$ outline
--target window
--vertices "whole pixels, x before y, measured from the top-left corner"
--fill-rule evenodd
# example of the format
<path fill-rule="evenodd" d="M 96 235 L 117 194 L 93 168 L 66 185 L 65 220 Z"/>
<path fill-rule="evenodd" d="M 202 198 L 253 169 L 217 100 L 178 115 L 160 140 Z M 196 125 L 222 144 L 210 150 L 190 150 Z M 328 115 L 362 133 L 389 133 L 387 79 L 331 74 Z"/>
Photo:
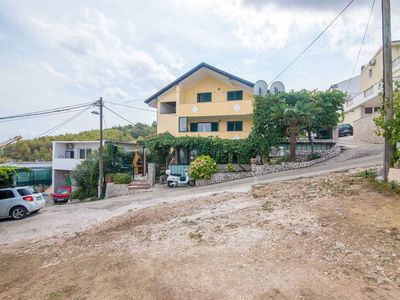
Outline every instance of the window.
<path fill-rule="evenodd" d="M 65 158 L 68 158 L 73 159 L 74 157 L 74 151 L 65 151 Z"/>
<path fill-rule="evenodd" d="M 87 156 L 91 154 L 92 150 L 91 148 L 86 148 L 88 149 L 79 149 L 79 159 L 83 159 L 87 158 Z"/>
<path fill-rule="evenodd" d="M 188 130 L 188 122 L 187 117 L 179 117 L 179 128 L 178 126 L 179 132 L 187 132 Z"/>
<path fill-rule="evenodd" d="M 239 100 L 243 100 L 243 91 L 228 91 L 227 94 L 227 100 L 230 101 Z"/>
<path fill-rule="evenodd" d="M 31 187 L 26 187 L 28 188 L 23 188 L 17 189 L 17 191 L 21 196 L 25 196 L 30 195 L 37 193 L 37 190 L 35 188 Z"/>
<path fill-rule="evenodd" d="M 374 107 L 374 111 L 375 113 L 379 111 L 380 107 Z"/>
<path fill-rule="evenodd" d="M 371 78 L 373 73 L 372 69 L 369 69 L 369 78 Z"/>
<path fill-rule="evenodd" d="M 211 102 L 212 97 L 212 93 L 210 92 L 206 92 L 208 93 L 198 93 L 197 96 L 197 102 Z"/>
<path fill-rule="evenodd" d="M 243 122 L 241 121 L 228 121 L 227 124 L 227 131 L 242 131 L 243 129 Z"/>
<path fill-rule="evenodd" d="M 79 158 L 81 159 L 85 159 L 85 155 L 86 155 L 85 149 L 79 149 Z"/>
<path fill-rule="evenodd" d="M 373 112 L 373 107 L 365 107 L 365 114 L 372 114 Z"/>
<path fill-rule="evenodd" d="M 191 123 L 190 126 L 190 131 L 193 132 L 215 132 L 219 130 L 219 126 L 218 122 L 213 122 L 211 123 Z"/>
<path fill-rule="evenodd" d="M 15 197 L 14 193 L 10 190 L 4 190 L 0 191 L 0 200 L 6 199 L 13 198 Z"/>

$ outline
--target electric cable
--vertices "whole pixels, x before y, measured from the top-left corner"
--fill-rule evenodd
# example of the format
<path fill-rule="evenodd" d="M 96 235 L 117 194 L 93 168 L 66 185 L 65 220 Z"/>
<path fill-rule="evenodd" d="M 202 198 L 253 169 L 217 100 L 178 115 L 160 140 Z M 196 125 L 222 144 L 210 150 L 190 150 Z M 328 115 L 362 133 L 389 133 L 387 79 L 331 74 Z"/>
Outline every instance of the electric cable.
<path fill-rule="evenodd" d="M 355 0 L 351 0 L 341 11 L 325 28 L 306 48 L 289 63 L 278 75 L 274 77 L 274 79 L 270 81 L 269 85 L 270 85 L 291 67 L 301 56 L 305 54 L 320 37 L 328 30 L 331 26 L 347 9 L 354 1 Z"/>

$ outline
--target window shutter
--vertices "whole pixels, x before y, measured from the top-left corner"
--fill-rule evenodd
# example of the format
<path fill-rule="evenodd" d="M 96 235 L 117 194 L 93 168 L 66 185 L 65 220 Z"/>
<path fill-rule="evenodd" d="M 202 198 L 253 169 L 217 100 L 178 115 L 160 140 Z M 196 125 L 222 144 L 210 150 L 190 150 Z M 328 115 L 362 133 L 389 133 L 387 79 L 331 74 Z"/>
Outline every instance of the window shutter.
<path fill-rule="evenodd" d="M 193 132 L 197 132 L 198 130 L 198 124 L 196 123 L 191 123 L 190 126 L 190 131 Z"/>
<path fill-rule="evenodd" d="M 211 123 L 211 131 L 215 132 L 218 131 L 218 126 L 219 128 L 218 124 L 219 126 L 218 122 L 215 122 Z"/>

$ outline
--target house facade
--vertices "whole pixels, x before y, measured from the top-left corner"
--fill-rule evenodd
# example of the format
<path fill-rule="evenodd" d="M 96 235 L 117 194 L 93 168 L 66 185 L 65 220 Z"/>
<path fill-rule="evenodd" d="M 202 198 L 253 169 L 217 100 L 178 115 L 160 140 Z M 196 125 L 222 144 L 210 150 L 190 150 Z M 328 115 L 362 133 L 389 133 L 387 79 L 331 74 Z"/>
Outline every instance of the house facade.
<path fill-rule="evenodd" d="M 382 91 L 383 69 L 383 58 L 382 47 L 374 55 L 369 62 L 361 67 L 360 75 L 354 78 L 332 86 L 334 88 L 347 92 L 348 96 L 344 109 L 344 118 L 343 123 L 351 124 L 354 128 L 354 139 L 363 140 L 369 142 L 378 143 L 383 140 L 376 136 L 374 132 L 376 128 L 373 121 L 374 118 L 381 105 L 382 99 L 381 95 Z M 392 41 L 392 48 L 393 70 L 393 81 L 400 80 L 400 41 Z M 358 93 L 353 93 L 357 88 L 358 84 Z M 350 82 L 351 90 L 348 88 Z"/>
<path fill-rule="evenodd" d="M 221 70 L 205 63 L 201 63 L 144 101 L 149 105 L 157 109 L 157 134 L 167 132 L 175 136 L 214 136 L 226 139 L 242 139 L 248 137 L 252 124 L 251 118 L 252 110 L 253 83 Z"/>
<path fill-rule="evenodd" d="M 74 186 L 74 182 L 72 172 L 88 155 L 99 148 L 99 141 L 53 141 L 52 146 L 52 178 L 53 190 L 55 190 L 59 187 L 71 184 Z"/>

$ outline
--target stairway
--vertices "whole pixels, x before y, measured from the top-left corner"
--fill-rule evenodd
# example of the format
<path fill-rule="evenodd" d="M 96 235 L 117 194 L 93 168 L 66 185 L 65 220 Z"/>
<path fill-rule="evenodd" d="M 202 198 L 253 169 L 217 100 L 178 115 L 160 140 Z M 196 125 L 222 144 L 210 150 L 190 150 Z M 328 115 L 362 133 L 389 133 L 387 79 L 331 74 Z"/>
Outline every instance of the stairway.
<path fill-rule="evenodd" d="M 141 191 L 145 191 L 149 190 L 152 186 L 150 182 L 146 179 L 135 179 L 129 184 L 128 185 L 128 189 L 130 193 L 140 192 Z"/>

